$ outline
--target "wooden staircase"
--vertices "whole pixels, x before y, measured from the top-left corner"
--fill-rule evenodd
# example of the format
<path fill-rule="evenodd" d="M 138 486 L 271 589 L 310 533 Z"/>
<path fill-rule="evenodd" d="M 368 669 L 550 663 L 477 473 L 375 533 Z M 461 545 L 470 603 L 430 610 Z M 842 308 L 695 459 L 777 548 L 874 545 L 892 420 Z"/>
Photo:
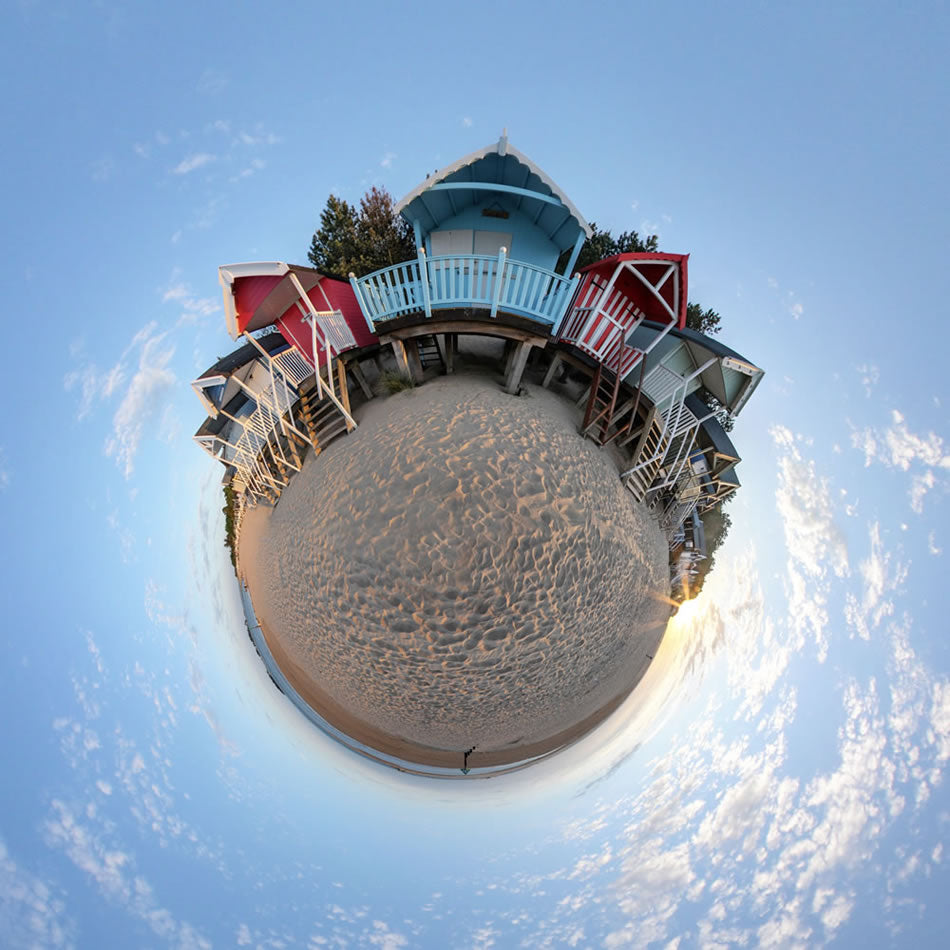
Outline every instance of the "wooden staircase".
<path fill-rule="evenodd" d="M 638 440 L 632 454 L 632 467 L 624 474 L 623 483 L 639 503 L 643 501 L 656 478 L 669 448 L 670 436 L 661 413 L 654 408 L 649 414 L 639 434 Z"/>
<path fill-rule="evenodd" d="M 584 421 L 581 430 L 584 435 L 594 439 L 603 445 L 615 440 L 622 444 L 629 440 L 630 433 L 636 420 L 642 382 L 643 364 L 641 359 L 641 380 L 633 395 L 622 399 L 621 375 L 598 362 L 588 395 Z M 618 351 L 618 362 L 623 361 L 627 348 L 622 346 Z"/>
<path fill-rule="evenodd" d="M 309 385 L 305 384 L 301 387 L 298 415 L 303 423 L 312 444 L 315 454 L 319 454 L 331 442 L 339 436 L 348 432 L 351 427 L 346 418 L 333 401 L 326 397 L 322 397 L 314 379 Z"/>
<path fill-rule="evenodd" d="M 420 361 L 423 371 L 438 364 L 444 372 L 445 368 L 445 361 L 436 339 L 435 335 L 429 335 L 418 338 L 417 345 Z"/>

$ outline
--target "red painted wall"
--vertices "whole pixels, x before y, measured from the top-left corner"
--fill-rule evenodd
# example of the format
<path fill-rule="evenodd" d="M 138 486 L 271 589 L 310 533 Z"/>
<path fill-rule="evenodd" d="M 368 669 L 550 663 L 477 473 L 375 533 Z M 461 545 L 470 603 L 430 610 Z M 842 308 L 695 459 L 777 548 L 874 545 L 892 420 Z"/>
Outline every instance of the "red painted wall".
<path fill-rule="evenodd" d="M 351 285 L 347 282 L 325 276 L 320 283 L 308 292 L 308 296 L 316 311 L 327 311 L 327 299 L 330 304 L 330 309 L 337 309 L 341 311 L 359 347 L 371 346 L 378 343 L 378 338 L 370 333 L 365 319 L 359 307 Z M 315 365 L 312 350 L 312 334 L 310 326 L 304 320 L 295 305 L 288 309 L 276 323 L 277 327 L 285 338 L 292 343 L 311 365 Z M 319 358 L 324 359 L 323 347 L 318 343 Z"/>

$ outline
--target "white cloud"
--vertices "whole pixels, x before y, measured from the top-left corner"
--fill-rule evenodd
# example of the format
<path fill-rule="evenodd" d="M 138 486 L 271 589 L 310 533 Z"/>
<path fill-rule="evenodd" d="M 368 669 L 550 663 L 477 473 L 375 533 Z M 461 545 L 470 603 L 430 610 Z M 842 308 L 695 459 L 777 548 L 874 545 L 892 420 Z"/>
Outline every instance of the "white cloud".
<path fill-rule="evenodd" d="M 246 146 L 252 146 L 265 145 L 272 146 L 282 143 L 282 138 L 270 131 L 264 130 L 262 126 L 257 125 L 252 133 L 244 130 L 238 132 L 236 142 Z"/>
<path fill-rule="evenodd" d="M 93 180 L 99 182 L 107 182 L 115 175 L 116 167 L 114 160 L 110 157 L 106 156 L 94 161 L 91 166 L 90 173 Z"/>
<path fill-rule="evenodd" d="M 58 888 L 19 866 L 9 853 L 4 842 L 0 838 L 0 918 L 5 946 L 31 948 L 70 948 L 74 946 L 75 924 L 66 914 L 65 902 Z"/>
<path fill-rule="evenodd" d="M 776 492 L 777 509 L 782 521 L 788 555 L 786 584 L 792 628 L 801 639 L 810 628 L 822 659 L 827 655 L 827 636 L 825 630 L 828 620 L 826 605 L 830 588 L 829 571 L 838 577 L 848 576 L 849 570 L 847 548 L 842 533 L 836 524 L 828 479 L 819 476 L 814 462 L 803 457 L 799 447 L 801 442 L 786 427 L 778 425 L 769 430 L 780 453 L 779 462 L 779 483 Z"/>
<path fill-rule="evenodd" d="M 950 473 L 950 454 L 945 447 L 943 439 L 933 431 L 920 435 L 910 430 L 902 413 L 894 409 L 891 414 L 891 424 L 883 429 L 869 427 L 852 433 L 852 445 L 864 453 L 866 468 L 876 462 L 890 468 L 906 472 L 913 470 L 909 491 L 912 510 L 922 514 L 924 497 L 938 485 L 946 490 Z"/>
<path fill-rule="evenodd" d="M 942 763 L 950 759 L 950 682 L 943 681 L 933 684 L 933 697 L 930 721 L 930 727 L 937 750 L 938 760 Z"/>
<path fill-rule="evenodd" d="M 880 380 L 880 372 L 878 367 L 874 364 L 861 364 L 856 369 L 861 378 L 861 383 L 865 390 L 865 396 L 870 397 L 874 388 Z"/>
<path fill-rule="evenodd" d="M 162 301 L 166 303 L 171 302 L 180 306 L 181 310 L 178 320 L 178 325 L 194 323 L 202 317 L 208 316 L 219 312 L 221 308 L 220 303 L 212 298 L 199 297 L 193 292 L 188 284 L 177 279 L 177 275 L 173 274 L 172 281 L 163 293 Z"/>
<path fill-rule="evenodd" d="M 198 152 L 184 159 L 173 169 L 173 173 L 177 175 L 185 175 L 216 160 L 216 155 L 205 152 Z"/>
<path fill-rule="evenodd" d="M 467 128 L 472 127 L 473 121 L 471 117 L 467 116 L 462 118 L 462 126 Z"/>
<path fill-rule="evenodd" d="M 200 935 L 190 923 L 176 920 L 169 910 L 158 906 L 151 886 L 145 879 L 135 873 L 135 862 L 130 854 L 108 843 L 105 831 L 99 831 L 90 824 L 84 824 L 74 813 L 72 808 L 60 800 L 54 799 L 51 804 L 51 811 L 43 826 L 44 835 L 49 846 L 63 851 L 76 867 L 92 880 L 104 898 L 122 907 L 127 913 L 144 921 L 157 936 L 171 943 L 197 950 L 211 950 L 211 943 Z"/>
<path fill-rule="evenodd" d="M 175 348 L 164 343 L 166 333 L 160 333 L 147 339 L 142 346 L 138 369 L 130 382 L 123 398 L 113 417 L 112 435 L 107 439 L 105 449 L 107 456 L 115 458 L 127 480 L 134 472 L 134 461 L 147 428 L 157 419 L 161 418 L 164 405 L 176 382 L 175 373 L 168 367 Z"/>
<path fill-rule="evenodd" d="M 384 168 L 389 168 L 392 166 L 394 159 L 398 158 L 397 154 L 391 151 L 386 151 L 380 161 L 380 166 Z"/>
<path fill-rule="evenodd" d="M 872 632 L 878 628 L 883 618 L 894 613 L 894 599 L 884 597 L 884 593 L 893 591 L 903 583 L 907 575 L 907 568 L 901 564 L 891 569 L 892 554 L 885 551 L 881 537 L 879 523 L 871 523 L 869 531 L 871 548 L 868 558 L 860 563 L 859 571 L 864 583 L 860 599 L 850 592 L 846 596 L 845 616 L 853 629 L 863 640 L 869 640 Z"/>
<path fill-rule="evenodd" d="M 64 378 L 64 387 L 67 391 L 80 390 L 77 419 L 81 421 L 89 414 L 97 403 L 118 395 L 125 386 L 121 401 L 113 416 L 111 435 L 106 440 L 105 451 L 108 456 L 115 457 L 127 479 L 133 473 L 135 456 L 145 432 L 149 426 L 154 426 L 158 435 L 175 430 L 175 420 L 171 417 L 167 401 L 177 379 L 168 365 L 174 353 L 174 347 L 164 341 L 168 332 L 158 332 L 156 323 L 152 321 L 143 326 L 133 337 L 113 366 L 101 371 L 94 363 L 88 362 L 68 372 Z M 166 291 L 166 299 L 177 301 L 184 309 L 178 323 L 191 322 L 200 316 L 214 311 L 216 304 L 190 295 L 183 284 Z M 82 348 L 71 347 L 74 361 L 78 363 Z M 133 372 L 130 362 L 138 351 L 138 368 Z"/>
<path fill-rule="evenodd" d="M 202 94 L 207 95 L 216 95 L 222 92 L 228 86 L 228 78 L 225 73 L 217 69 L 209 67 L 204 70 L 199 79 L 197 85 L 197 91 Z"/>
<path fill-rule="evenodd" d="M 366 935 L 369 943 L 373 946 L 379 947 L 383 950 L 397 950 L 408 945 L 408 939 L 402 934 L 392 931 L 386 923 L 378 920 L 374 920 L 372 930 Z"/>
<path fill-rule="evenodd" d="M 266 167 L 266 163 L 263 159 L 255 158 L 244 168 L 229 179 L 233 183 L 248 178 L 260 171 Z"/>
<path fill-rule="evenodd" d="M 9 486 L 11 478 L 10 472 L 7 461 L 4 447 L 0 444 L 0 491 L 4 490 Z"/>

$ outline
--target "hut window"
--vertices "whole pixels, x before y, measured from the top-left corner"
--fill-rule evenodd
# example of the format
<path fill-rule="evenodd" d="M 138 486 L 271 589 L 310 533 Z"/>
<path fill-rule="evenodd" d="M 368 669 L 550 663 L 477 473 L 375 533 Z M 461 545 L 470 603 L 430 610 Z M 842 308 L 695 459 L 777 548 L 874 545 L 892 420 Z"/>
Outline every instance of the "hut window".
<path fill-rule="evenodd" d="M 474 234 L 474 254 L 497 256 L 501 247 L 505 247 L 510 256 L 512 233 L 476 230 Z"/>
<path fill-rule="evenodd" d="M 473 231 L 469 229 L 456 229 L 452 230 L 435 231 L 430 234 L 432 256 L 471 254 L 473 245 Z"/>

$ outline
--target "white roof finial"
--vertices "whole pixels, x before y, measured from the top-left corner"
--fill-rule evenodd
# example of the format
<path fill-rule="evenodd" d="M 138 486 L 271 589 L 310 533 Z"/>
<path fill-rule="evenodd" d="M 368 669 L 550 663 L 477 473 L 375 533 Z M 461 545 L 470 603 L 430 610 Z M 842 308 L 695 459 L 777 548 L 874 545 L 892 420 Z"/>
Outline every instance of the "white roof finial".
<path fill-rule="evenodd" d="M 499 155 L 503 156 L 506 154 L 508 141 L 507 132 L 507 128 L 505 127 L 498 143 L 497 150 Z"/>

